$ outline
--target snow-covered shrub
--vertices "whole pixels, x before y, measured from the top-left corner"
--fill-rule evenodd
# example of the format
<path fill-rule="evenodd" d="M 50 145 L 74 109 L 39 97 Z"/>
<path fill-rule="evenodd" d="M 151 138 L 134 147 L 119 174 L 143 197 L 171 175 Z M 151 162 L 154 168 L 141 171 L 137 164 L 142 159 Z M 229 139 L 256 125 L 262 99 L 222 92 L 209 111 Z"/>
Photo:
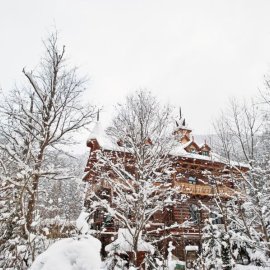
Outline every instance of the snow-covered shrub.
<path fill-rule="evenodd" d="M 101 265 L 101 261 L 100 254 L 101 244 L 99 240 L 89 235 L 80 237 L 63 239 L 56 242 L 47 249 L 47 250 L 37 257 L 30 270 L 89 270 L 100 270 Z"/>

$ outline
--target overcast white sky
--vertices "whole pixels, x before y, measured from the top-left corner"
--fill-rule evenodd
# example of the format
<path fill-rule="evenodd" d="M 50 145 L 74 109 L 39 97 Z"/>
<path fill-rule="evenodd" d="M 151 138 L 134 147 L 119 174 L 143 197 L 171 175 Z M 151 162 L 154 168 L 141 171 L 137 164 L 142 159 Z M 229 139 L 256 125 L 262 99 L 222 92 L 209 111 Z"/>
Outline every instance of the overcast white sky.
<path fill-rule="evenodd" d="M 211 132 L 211 123 L 213 119 L 231 96 L 248 97 L 257 93 L 263 82 L 263 75 L 269 72 L 270 56 L 270 0 L 264 0 L 224 0 L 176 0 L 45 0 L 1 0 L 0 33 L 0 85 L 5 90 L 12 88 L 15 81 L 21 81 L 23 77 L 21 71 L 24 66 L 31 70 L 35 67 L 42 53 L 42 41 L 55 25 L 60 32 L 61 42 L 67 46 L 67 51 L 71 63 L 79 66 L 83 74 L 87 74 L 90 78 L 87 96 L 89 101 L 105 107 L 101 118 L 105 123 L 109 119 L 113 104 L 121 102 L 126 94 L 143 87 L 150 90 L 163 101 L 170 102 L 177 107 L 181 106 L 189 124 L 198 135 Z"/>

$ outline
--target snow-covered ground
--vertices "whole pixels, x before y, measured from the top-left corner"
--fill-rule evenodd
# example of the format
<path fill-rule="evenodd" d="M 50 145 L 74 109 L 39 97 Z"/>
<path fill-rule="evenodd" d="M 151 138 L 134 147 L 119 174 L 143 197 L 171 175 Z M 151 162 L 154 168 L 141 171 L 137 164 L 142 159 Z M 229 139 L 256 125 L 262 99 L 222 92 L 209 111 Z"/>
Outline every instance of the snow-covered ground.
<path fill-rule="evenodd" d="M 88 213 L 82 212 L 76 222 L 76 226 L 82 235 L 78 237 L 62 239 L 50 246 L 46 251 L 39 255 L 29 270 L 102 270 L 107 270 L 106 264 L 101 262 L 100 254 L 101 242 L 97 239 L 88 234 L 90 231 L 89 226 L 86 221 L 88 217 Z M 113 244 L 117 244 L 124 251 L 130 251 L 130 241 L 128 241 L 129 237 L 126 229 L 122 229 L 118 235 L 118 239 L 107 247 L 108 252 Z M 237 265 L 235 270 L 270 270 L 270 267 L 265 267 L 249 266 Z M 169 270 L 175 270 L 176 263 L 185 265 L 184 262 L 172 260 L 171 249 L 169 251 Z M 141 240 L 139 247 L 143 250 L 151 251 L 152 246 L 145 246 L 145 243 Z M 190 246 L 189 249 L 193 249 L 198 247 Z"/>
<path fill-rule="evenodd" d="M 251 265 L 243 266 L 245 265 L 237 265 L 235 269 L 238 270 L 270 270 L 270 266 L 268 267 L 263 267 Z"/>
<path fill-rule="evenodd" d="M 68 238 L 60 240 L 55 243 L 51 246 L 44 252 L 40 255 L 37 258 L 29 270 L 101 270 L 101 260 L 100 256 L 101 242 L 97 239 L 93 237 L 88 235 L 74 238 Z"/>

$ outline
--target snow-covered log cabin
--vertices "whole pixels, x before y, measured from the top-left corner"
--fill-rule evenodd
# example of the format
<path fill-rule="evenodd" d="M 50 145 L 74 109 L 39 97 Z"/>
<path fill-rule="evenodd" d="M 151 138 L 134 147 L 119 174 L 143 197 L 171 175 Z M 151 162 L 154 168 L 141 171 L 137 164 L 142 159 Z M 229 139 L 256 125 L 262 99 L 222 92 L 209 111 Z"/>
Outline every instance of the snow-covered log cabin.
<path fill-rule="evenodd" d="M 176 259 L 185 261 L 187 252 L 189 246 L 197 246 L 199 253 L 201 248 L 201 241 L 202 229 L 205 219 L 211 217 L 214 223 L 222 227 L 224 221 L 216 213 L 214 200 L 226 200 L 240 191 L 235 188 L 235 181 L 239 180 L 241 174 L 248 171 L 248 166 L 234 162 L 228 163 L 224 158 L 213 152 L 211 148 L 205 141 L 201 144 L 197 143 L 192 134 L 192 129 L 188 127 L 184 118 L 180 114 L 180 118 L 175 121 L 175 127 L 172 135 L 175 139 L 175 143 L 169 154 L 171 160 L 172 168 L 170 168 L 170 178 L 168 187 L 175 187 L 180 195 L 186 199 L 180 201 L 182 202 L 169 204 L 163 209 L 155 212 L 151 217 L 143 230 L 143 234 L 151 235 L 152 239 L 157 239 L 157 244 L 158 248 L 166 253 L 170 240 L 173 244 L 172 256 Z M 101 151 L 111 156 L 114 161 L 120 157 L 125 164 L 126 173 L 135 174 L 133 154 L 123 140 L 113 141 L 104 131 L 98 120 L 87 142 L 87 146 L 91 149 L 85 172 L 84 181 L 88 182 L 88 195 L 92 192 L 99 194 L 100 198 L 110 201 L 110 197 L 114 194 L 110 185 L 100 177 L 100 163 L 97 167 L 98 159 L 98 153 Z M 104 211 L 100 210 L 95 212 L 92 218 L 92 229 L 99 230 L 99 237 L 103 245 L 103 256 L 106 256 L 106 247 L 117 238 L 118 230 L 122 230 L 121 225 L 113 218 Z M 117 182 L 118 176 L 111 171 L 105 164 L 101 170 L 107 173 L 108 177 L 113 178 Z M 151 138 L 146 138 L 145 145 L 152 144 Z M 86 197 L 85 205 L 88 206 L 92 203 Z M 130 219 L 134 218 L 130 215 Z M 113 209 L 112 201 L 111 205 Z"/>

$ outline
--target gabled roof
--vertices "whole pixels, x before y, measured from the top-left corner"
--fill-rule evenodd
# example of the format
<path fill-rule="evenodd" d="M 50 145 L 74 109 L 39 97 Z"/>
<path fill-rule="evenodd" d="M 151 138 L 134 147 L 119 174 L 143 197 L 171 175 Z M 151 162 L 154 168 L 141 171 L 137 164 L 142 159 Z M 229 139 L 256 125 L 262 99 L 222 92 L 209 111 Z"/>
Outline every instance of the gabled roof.
<path fill-rule="evenodd" d="M 206 142 L 204 143 L 199 145 L 200 149 L 202 150 L 203 149 L 207 149 L 209 152 L 211 149 L 211 148 Z"/>
<path fill-rule="evenodd" d="M 96 141 L 100 147 L 106 149 L 111 150 L 115 150 L 115 146 L 117 146 L 117 144 L 112 143 L 111 139 L 108 137 L 104 129 L 99 121 L 97 121 L 89 136 L 87 140 L 87 145 L 92 141 Z"/>
<path fill-rule="evenodd" d="M 198 152 L 200 149 L 200 147 L 196 144 L 198 143 L 196 143 L 192 140 L 190 141 L 185 144 L 183 144 L 183 148 L 186 150 L 189 150 L 187 149 L 191 147 L 189 146 L 194 146 Z"/>
<path fill-rule="evenodd" d="M 186 134 L 184 135 L 179 139 L 182 141 L 185 139 L 188 141 L 192 140 L 189 138 L 190 137 L 186 135 Z"/>
<path fill-rule="evenodd" d="M 200 147 L 192 140 L 185 144 L 179 143 L 181 142 L 176 142 L 174 148 L 169 153 L 173 156 L 184 158 L 189 158 L 208 161 L 215 162 L 220 162 L 225 164 L 228 163 L 226 159 L 219 155 L 215 153 L 210 152 L 209 156 L 200 155 L 199 153 L 191 153 L 186 150 L 186 148 L 192 145 L 196 147 L 200 150 L 202 146 L 206 146 L 210 148 L 207 144 L 204 144 Z M 92 131 L 87 141 L 87 146 L 91 140 L 95 140 L 102 149 L 112 151 L 128 152 L 132 151 L 127 147 L 119 146 L 116 141 L 113 141 L 106 133 L 101 124 L 97 122 Z M 247 164 L 231 161 L 230 165 L 244 167 L 248 168 Z"/>
<path fill-rule="evenodd" d="M 101 149 L 115 151 L 119 151 L 128 152 L 127 147 L 122 146 L 118 144 L 118 141 L 115 141 L 107 135 L 104 129 L 100 123 L 101 122 L 96 122 L 96 123 L 89 136 L 87 140 L 87 146 L 89 146 L 89 143 L 92 141 L 96 141 L 100 147 Z"/>

